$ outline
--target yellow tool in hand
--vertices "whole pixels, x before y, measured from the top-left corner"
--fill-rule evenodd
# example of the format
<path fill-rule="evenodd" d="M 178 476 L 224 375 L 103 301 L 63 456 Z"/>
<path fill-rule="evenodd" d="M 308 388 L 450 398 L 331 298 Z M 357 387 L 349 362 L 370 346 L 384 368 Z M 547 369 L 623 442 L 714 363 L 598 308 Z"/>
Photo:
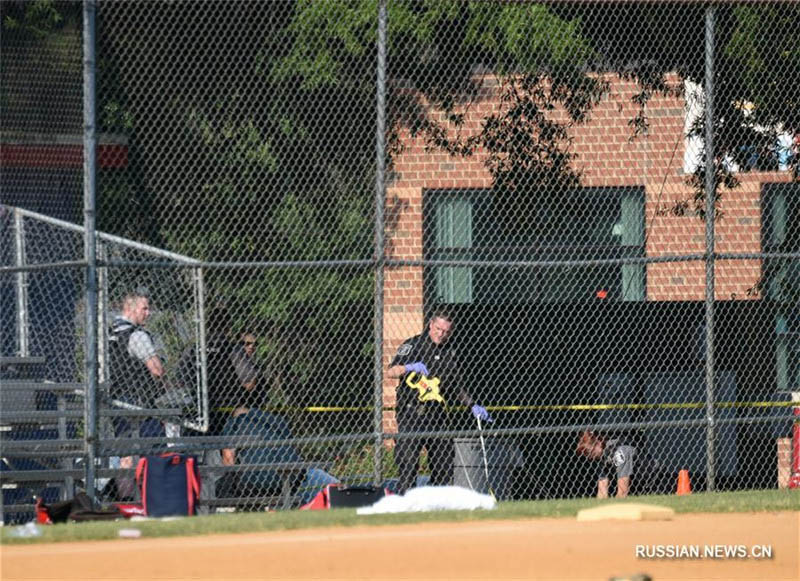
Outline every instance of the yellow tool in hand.
<path fill-rule="evenodd" d="M 418 397 L 419 401 L 425 402 L 432 401 L 437 401 L 445 405 L 447 403 L 440 394 L 439 386 L 440 380 L 438 377 L 431 378 L 413 372 L 408 374 L 405 381 L 406 385 L 419 391 Z"/>

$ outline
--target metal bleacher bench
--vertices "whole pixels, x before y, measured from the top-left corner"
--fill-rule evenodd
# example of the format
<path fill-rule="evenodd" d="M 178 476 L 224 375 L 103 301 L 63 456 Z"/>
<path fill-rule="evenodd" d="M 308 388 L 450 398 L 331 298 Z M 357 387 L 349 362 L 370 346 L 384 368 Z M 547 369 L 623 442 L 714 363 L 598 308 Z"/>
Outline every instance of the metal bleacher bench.
<path fill-rule="evenodd" d="M 296 506 L 298 497 L 293 489 L 294 476 L 311 468 L 324 466 L 317 462 L 292 462 L 258 465 L 212 466 L 198 466 L 202 478 L 213 473 L 252 470 L 273 470 L 279 474 L 281 479 L 281 491 L 278 495 L 217 498 L 214 496 L 201 500 L 201 504 L 210 508 L 237 508 L 245 507 L 290 509 Z M 73 469 L 69 470 L 12 470 L 2 472 L 3 483 L 29 483 L 34 482 L 51 483 L 68 478 L 82 479 L 83 469 Z M 134 469 L 105 469 L 101 468 L 96 471 L 99 478 L 105 478 L 134 475 Z M 4 507 L 7 511 L 18 510 L 33 510 L 33 504 L 15 506 L 8 505 Z"/>
<path fill-rule="evenodd" d="M 0 443 L 3 449 L 4 465 L 0 475 L 0 484 L 7 489 L 30 488 L 33 492 L 35 487 L 26 485 L 37 484 L 61 489 L 60 496 L 69 497 L 74 494 L 74 481 L 84 479 L 84 470 L 73 462 L 85 456 L 85 441 L 70 434 L 70 423 L 80 420 L 84 414 L 82 401 L 72 401 L 72 396 L 84 396 L 86 384 L 73 382 L 53 383 L 33 378 L 35 369 L 45 363 L 45 357 L 4 357 L 0 359 Z M 201 504 L 211 508 L 273 508 L 288 509 L 297 505 L 299 497 L 293 489 L 298 475 L 311 468 L 329 469 L 332 463 L 303 461 L 258 465 L 211 466 L 199 464 L 201 477 L 208 477 L 211 493 L 201 500 Z M 281 485 L 280 493 L 272 496 L 257 496 L 216 498 L 213 488 L 214 480 L 211 476 L 229 472 L 241 472 L 248 470 L 273 470 L 279 474 Z M 120 409 L 103 409 L 99 413 L 104 416 L 175 416 L 181 412 L 176 409 L 140 410 Z M 29 512 L 33 510 L 33 504 L 25 500 L 4 504 L 0 495 L 0 519 L 4 514 Z M 96 478 L 109 478 L 117 476 L 132 476 L 134 471 L 130 469 L 97 468 Z M 36 392 L 48 392 L 56 403 L 56 409 L 37 409 Z M 192 454 L 192 446 L 176 446 L 167 450 Z M 21 428 L 27 434 L 22 437 L 11 435 Z M 208 449 L 207 443 L 194 449 Z M 110 454 L 112 450 L 104 450 L 104 454 Z"/>
<path fill-rule="evenodd" d="M 2 357 L 0 359 L 0 447 L 3 453 L 0 475 L 0 520 L 6 523 L 8 515 L 33 512 L 32 495 L 38 495 L 45 491 L 45 501 L 65 500 L 74 496 L 74 482 L 85 477 L 85 471 L 74 463 L 85 456 L 85 441 L 74 434 L 75 423 L 84 418 L 83 399 L 86 384 L 74 382 L 55 383 L 35 379 L 35 370 L 45 363 L 45 357 Z M 143 410 L 105 409 L 100 412 L 103 416 L 129 417 L 154 416 L 174 416 L 181 412 L 176 409 Z M 49 394 L 51 409 L 40 409 L 38 394 Z M 116 471 L 100 469 L 98 476 L 115 476 Z M 5 503 L 5 492 L 12 499 L 11 503 Z M 80 401 L 74 401 L 71 396 L 79 396 Z"/>
<path fill-rule="evenodd" d="M 17 483 L 28 483 L 27 474 L 41 470 L 50 473 L 47 479 L 40 481 L 44 486 L 35 492 L 54 500 L 60 495 L 66 494 L 65 489 L 72 483 L 68 479 L 55 477 L 51 470 L 60 460 L 24 450 L 15 455 L 14 445 L 21 436 L 28 438 L 34 446 L 43 442 L 45 438 L 66 437 L 67 427 L 66 418 L 60 418 L 51 411 L 47 414 L 50 418 L 36 416 L 38 406 L 37 399 L 41 389 L 49 389 L 49 386 L 40 381 L 47 358 L 40 356 L 0 356 L 0 439 L 3 456 L 0 471 L 0 520 L 7 523 L 9 515 L 15 514 L 19 517 L 30 511 L 31 490 L 29 486 L 21 486 Z M 27 473 L 18 479 L 11 476 L 16 472 Z M 46 421 L 48 425 L 39 425 L 38 420 Z"/>

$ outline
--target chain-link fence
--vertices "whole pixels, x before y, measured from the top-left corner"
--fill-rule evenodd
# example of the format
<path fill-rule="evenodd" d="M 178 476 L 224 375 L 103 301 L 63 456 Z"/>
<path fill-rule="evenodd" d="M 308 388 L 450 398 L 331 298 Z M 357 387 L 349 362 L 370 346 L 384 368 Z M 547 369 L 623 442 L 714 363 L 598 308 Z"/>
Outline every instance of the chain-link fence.
<path fill-rule="evenodd" d="M 354 0 L 255 2 L 62 2 L 2 2 L 2 247 L 3 499 L 6 522 L 28 516 L 34 493 L 47 500 L 69 497 L 78 483 L 105 502 L 132 498 L 130 458 L 169 447 L 200 456 L 207 510 L 298 506 L 331 480 L 403 490 L 416 484 L 453 482 L 515 499 L 674 491 L 678 471 L 688 469 L 694 488 L 720 490 L 800 485 L 798 461 L 789 454 L 798 377 L 796 293 L 800 200 L 798 177 L 800 54 L 795 37 L 800 8 L 792 2 L 509 2 Z M 87 311 L 97 305 L 97 333 L 87 333 Z"/>

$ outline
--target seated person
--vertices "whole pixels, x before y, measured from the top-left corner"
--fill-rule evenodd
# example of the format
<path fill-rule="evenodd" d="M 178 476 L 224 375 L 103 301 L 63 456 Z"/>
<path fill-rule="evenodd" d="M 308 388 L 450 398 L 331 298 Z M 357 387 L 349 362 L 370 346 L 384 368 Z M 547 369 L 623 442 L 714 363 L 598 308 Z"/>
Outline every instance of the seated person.
<path fill-rule="evenodd" d="M 612 440 L 607 440 L 599 434 L 585 429 L 580 435 L 576 453 L 579 455 L 599 462 L 596 498 L 601 499 L 608 498 L 610 479 L 612 472 L 616 477 L 616 498 L 624 498 L 629 494 L 637 451 L 634 447 L 627 445 L 616 439 Z"/>
<path fill-rule="evenodd" d="M 237 382 L 242 391 L 237 394 L 238 401 L 249 408 L 264 407 L 267 403 L 267 386 L 270 380 L 257 363 L 256 356 L 257 339 L 253 333 L 247 332 L 242 335 L 240 344 L 230 353 L 230 361 L 235 373 Z"/>
<path fill-rule="evenodd" d="M 284 440 L 292 437 L 288 422 L 280 416 L 260 410 L 240 406 L 235 409 L 223 427 L 223 435 L 240 437 L 251 436 L 258 440 Z M 217 491 L 218 497 L 235 496 L 273 496 L 281 493 L 282 486 L 281 475 L 277 471 L 268 469 L 255 469 L 242 472 L 231 472 L 222 479 Z M 291 445 L 278 445 L 243 447 L 239 450 L 232 448 L 226 448 L 221 451 L 222 464 L 228 466 L 238 464 L 259 464 L 301 462 L 303 458 Z M 299 493 L 301 504 L 310 501 L 313 496 L 328 484 L 339 483 L 337 479 L 320 468 L 311 468 L 304 471 L 300 471 L 293 477 L 292 488 L 293 493 Z"/>

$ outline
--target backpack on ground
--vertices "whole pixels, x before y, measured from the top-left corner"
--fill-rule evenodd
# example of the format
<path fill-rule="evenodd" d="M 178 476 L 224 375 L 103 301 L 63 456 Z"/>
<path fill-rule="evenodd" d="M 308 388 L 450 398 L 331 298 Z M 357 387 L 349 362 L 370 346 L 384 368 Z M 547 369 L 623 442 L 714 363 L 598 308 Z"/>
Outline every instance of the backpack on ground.
<path fill-rule="evenodd" d="M 50 504 L 44 503 L 41 498 L 36 497 L 35 508 L 36 521 L 40 524 L 54 524 L 58 523 L 103 520 L 115 520 L 130 516 L 115 505 L 102 508 L 96 508 L 86 493 L 78 492 L 73 499 Z"/>
<path fill-rule="evenodd" d="M 196 514 L 197 504 L 201 488 L 201 482 L 197 466 L 197 461 L 194 456 L 175 453 L 163 453 L 165 454 L 145 456 L 140 459 L 136 471 L 136 480 L 139 487 L 144 512 L 148 516 L 157 517 Z"/>

